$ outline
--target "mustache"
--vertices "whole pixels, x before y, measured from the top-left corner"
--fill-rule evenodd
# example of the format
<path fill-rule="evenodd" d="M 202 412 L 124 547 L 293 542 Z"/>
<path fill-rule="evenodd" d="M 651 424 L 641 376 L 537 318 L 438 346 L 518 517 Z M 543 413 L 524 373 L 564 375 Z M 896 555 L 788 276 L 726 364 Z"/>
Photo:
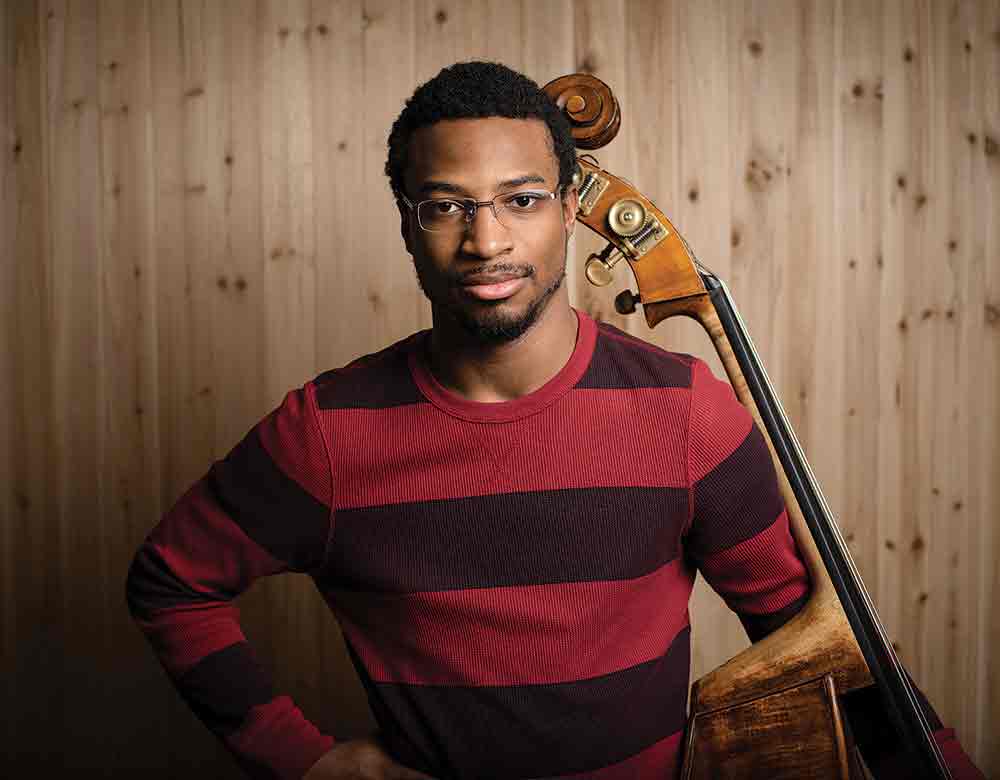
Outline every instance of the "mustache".
<path fill-rule="evenodd" d="M 534 266 L 529 264 L 487 263 L 460 271 L 452 270 L 448 272 L 448 279 L 455 284 L 462 284 L 466 279 L 480 275 L 512 274 L 521 277 L 529 277 L 534 275 L 536 271 Z"/>

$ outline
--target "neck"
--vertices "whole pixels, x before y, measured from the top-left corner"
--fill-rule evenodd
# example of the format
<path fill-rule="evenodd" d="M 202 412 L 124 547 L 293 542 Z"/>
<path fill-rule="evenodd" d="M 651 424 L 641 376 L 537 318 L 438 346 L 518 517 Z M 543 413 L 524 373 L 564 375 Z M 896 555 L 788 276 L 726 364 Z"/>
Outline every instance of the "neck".
<path fill-rule="evenodd" d="M 553 298 L 534 324 L 519 338 L 510 342 L 485 346 L 479 343 L 451 318 L 435 310 L 429 349 L 430 368 L 438 381 L 447 389 L 469 400 L 488 403 L 513 400 L 537 390 L 556 375 L 568 362 L 575 348 L 578 324 L 576 314 L 570 306 L 565 285 Z"/>

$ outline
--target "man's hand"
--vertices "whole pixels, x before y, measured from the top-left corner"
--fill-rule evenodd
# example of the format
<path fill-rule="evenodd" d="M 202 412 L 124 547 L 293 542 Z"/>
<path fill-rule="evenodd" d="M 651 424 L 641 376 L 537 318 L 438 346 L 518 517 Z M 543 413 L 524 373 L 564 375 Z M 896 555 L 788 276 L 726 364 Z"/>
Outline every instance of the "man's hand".
<path fill-rule="evenodd" d="M 430 776 L 395 762 L 374 737 L 345 741 L 337 744 L 314 764 L 304 776 L 302 780 L 435 780 Z"/>

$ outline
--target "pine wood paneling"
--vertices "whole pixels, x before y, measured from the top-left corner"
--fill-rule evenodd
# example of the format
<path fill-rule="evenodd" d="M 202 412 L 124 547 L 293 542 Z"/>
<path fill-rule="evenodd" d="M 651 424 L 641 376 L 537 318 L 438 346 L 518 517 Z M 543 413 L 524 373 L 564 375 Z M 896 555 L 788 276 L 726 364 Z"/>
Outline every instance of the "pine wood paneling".
<path fill-rule="evenodd" d="M 0 432 L 0 663 L 8 705 L 0 725 L 5 755 L 16 770 L 71 769 L 111 775 L 239 777 L 231 760 L 176 696 L 125 611 L 122 589 L 132 552 L 157 518 L 291 388 L 431 323 L 399 235 L 398 215 L 382 171 L 389 126 L 416 85 L 457 59 L 485 58 L 503 61 L 542 82 L 574 70 L 590 70 L 612 85 L 622 104 L 622 132 L 598 158 L 658 202 L 707 265 L 727 279 L 842 526 L 886 626 L 914 676 L 989 776 L 1000 771 L 1000 668 L 991 649 L 1000 643 L 1000 617 L 993 595 L 1000 586 L 1000 218 L 1000 4 L 995 0 L 789 0 L 694 3 L 690 0 L 511 1 L 278 0 L 9 0 L 0 6 L 0 404 L 4 410 Z M 364 734 L 374 725 L 335 623 L 305 577 L 285 577 L 262 583 L 241 600 L 246 631 L 278 682 L 321 727 L 343 737 Z M 612 311 L 613 295 L 632 281 L 624 269 L 604 291 L 586 285 L 581 263 L 600 243 L 580 230 L 570 245 L 569 289 L 574 303 L 658 344 L 701 355 L 721 373 L 704 335 L 691 322 L 669 322 L 655 332 Z M 719 599 L 699 582 L 692 605 L 694 674 L 704 673 L 746 645 L 741 628 Z"/>
<path fill-rule="evenodd" d="M 48 356 L 51 340 L 47 213 L 48 160 L 44 143 L 48 112 L 43 65 L 45 50 L 39 30 L 48 23 L 45 11 L 31 5 L 5 8 L 5 66 L 3 103 L 9 112 L 5 124 L 3 164 L 4 209 L 3 266 L 13 285 L 4 288 L 6 342 L 11 346 L 3 380 L 10 399 L 4 446 L 11 464 L 3 483 L 5 489 L 3 566 L 12 590 L 5 592 L 4 633 L 14 654 L 5 656 L 4 679 L 18 708 L 9 708 L 5 721 L 14 760 L 38 753 L 49 716 L 58 706 L 59 687 L 36 685 L 46 671 L 61 665 L 57 577 L 41 576 L 54 561 L 56 495 L 50 490 L 52 459 L 52 367 Z"/>
<path fill-rule="evenodd" d="M 1000 364 L 1000 219 L 996 218 L 995 206 L 1000 200 L 1000 84 L 995 74 L 1000 73 L 1000 2 L 994 1 L 984 4 L 981 23 L 974 41 L 974 93 L 980 100 L 976 123 L 968 130 L 967 141 L 975 147 L 974 179 L 967 191 L 971 193 L 970 203 L 979 204 L 988 212 L 977 212 L 969 226 L 975 225 L 975 243 L 968 248 L 983 266 L 982 311 L 982 339 L 969 347 L 973 359 L 981 362 L 982 378 L 976 395 L 960 402 L 968 403 L 976 432 L 971 474 L 975 475 L 982 498 L 978 515 L 969 521 L 974 527 L 979 556 L 978 609 L 975 619 L 977 656 L 974 691 L 976 717 L 974 752 L 987 773 L 1000 771 L 1000 740 L 996 735 L 996 725 L 1000 720 L 1000 674 L 996 673 L 994 650 L 1000 642 L 1000 620 L 997 616 L 995 594 L 1000 591 L 1000 532 L 997 521 L 1000 510 L 1000 457 L 996 454 L 1000 437 Z"/>
<path fill-rule="evenodd" d="M 742 56 L 739 51 L 734 52 L 730 27 L 734 23 L 721 1 L 702 9 L 688 3 L 677 3 L 673 12 L 676 34 L 664 43 L 673 58 L 662 77 L 674 81 L 674 96 L 664 107 L 676 134 L 664 170 L 672 179 L 666 188 L 662 205 L 692 246 L 697 256 L 710 268 L 729 279 L 731 269 L 745 254 L 747 245 L 732 247 L 731 236 L 743 229 L 736 216 L 730 172 L 737 154 L 729 141 L 732 108 L 730 59 Z M 702 675 L 748 645 L 744 632 L 722 602 L 699 577 L 692 600 L 692 630 L 700 636 L 712 636 L 714 641 L 692 643 L 692 676 Z M 708 357 L 710 351 L 699 328 L 692 322 L 668 323 L 665 335 L 657 339 L 660 345 Z M 725 376 L 719 360 L 709 360 L 717 376 Z"/>

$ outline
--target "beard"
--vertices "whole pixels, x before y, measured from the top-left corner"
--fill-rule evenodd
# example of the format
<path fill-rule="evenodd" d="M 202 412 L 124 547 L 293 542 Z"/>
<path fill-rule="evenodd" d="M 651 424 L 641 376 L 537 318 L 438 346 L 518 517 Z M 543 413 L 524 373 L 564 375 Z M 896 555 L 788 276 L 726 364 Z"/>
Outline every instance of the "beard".
<path fill-rule="evenodd" d="M 506 300 L 476 302 L 472 308 L 446 293 L 459 286 L 463 278 L 474 274 L 487 272 L 516 273 L 529 278 L 536 274 L 535 266 L 498 263 L 485 265 L 460 273 L 444 274 L 445 292 L 436 289 L 430 279 L 425 278 L 419 267 L 415 266 L 419 285 L 434 308 L 454 319 L 478 346 L 496 346 L 517 340 L 533 326 L 561 286 L 566 276 L 565 254 L 561 270 L 550 283 L 520 312 L 505 311 Z"/>

